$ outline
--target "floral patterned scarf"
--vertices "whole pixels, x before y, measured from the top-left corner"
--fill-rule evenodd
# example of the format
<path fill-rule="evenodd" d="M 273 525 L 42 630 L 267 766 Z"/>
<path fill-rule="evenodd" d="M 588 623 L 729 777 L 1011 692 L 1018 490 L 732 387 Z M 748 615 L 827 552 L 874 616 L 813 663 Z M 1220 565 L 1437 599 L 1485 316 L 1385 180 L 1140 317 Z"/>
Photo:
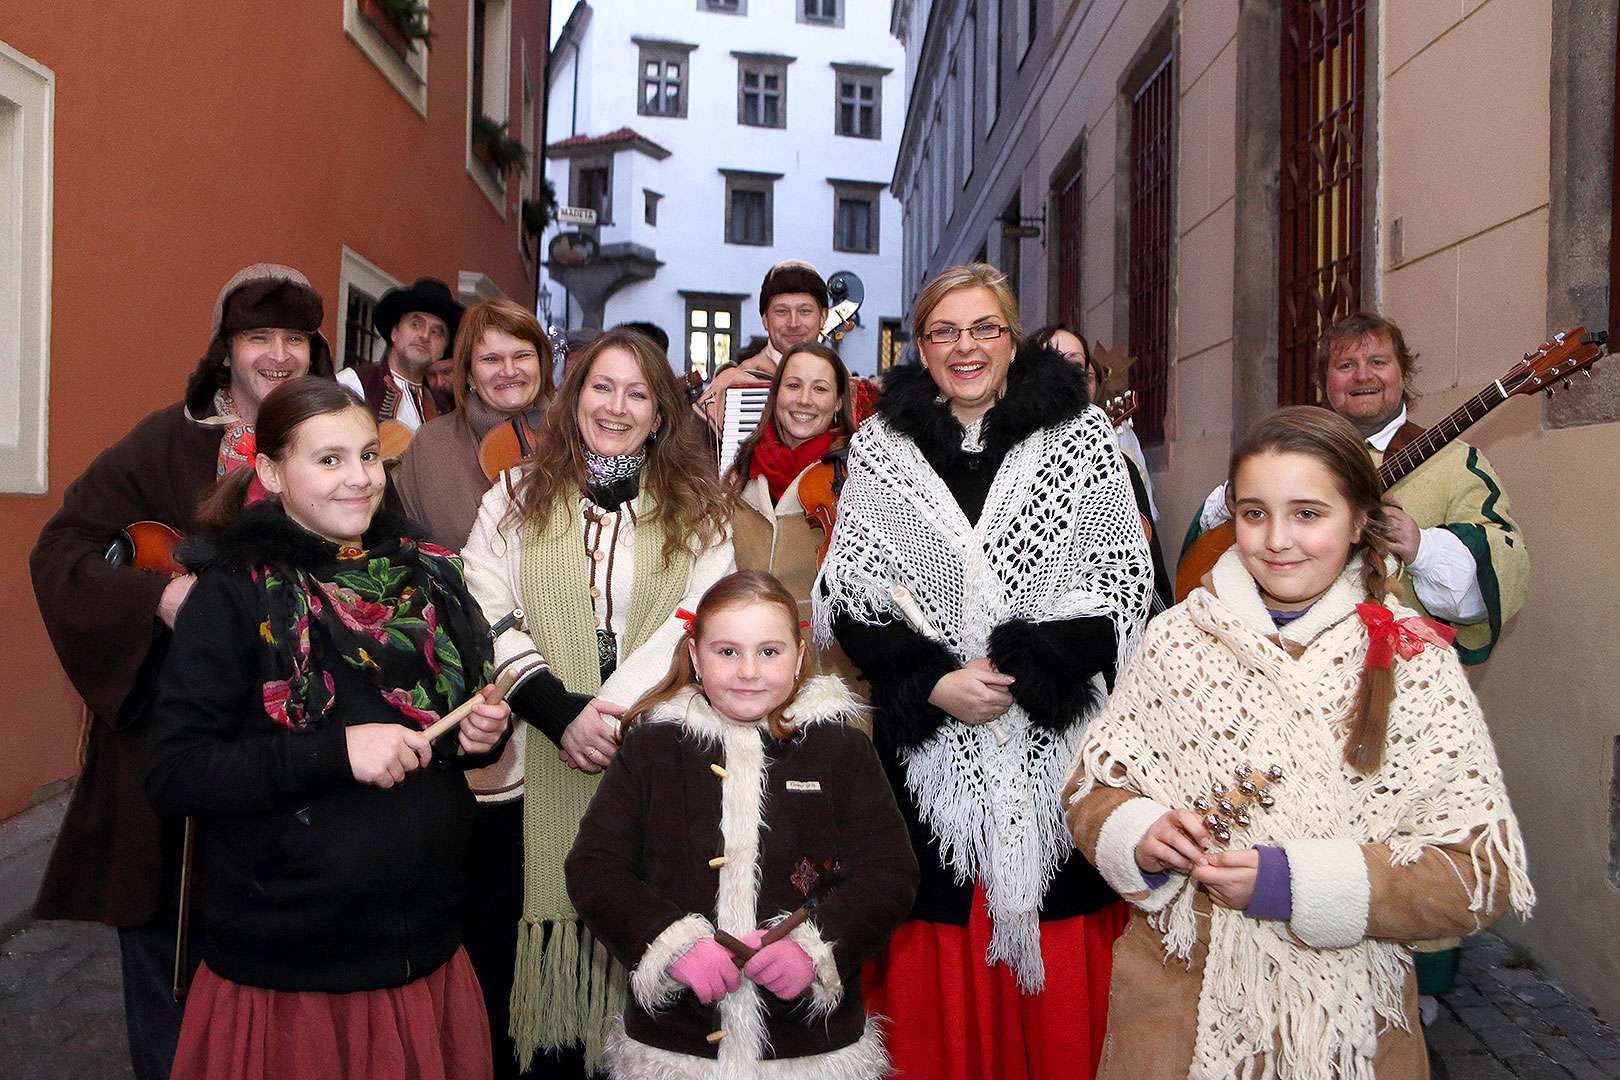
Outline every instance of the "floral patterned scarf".
<path fill-rule="evenodd" d="M 343 547 L 325 567 L 262 565 L 250 572 L 261 596 L 258 648 L 265 710 L 272 719 L 294 729 L 320 723 L 334 705 L 335 685 L 328 665 L 338 661 L 362 673 L 394 708 L 424 729 L 489 681 L 492 649 L 489 631 L 479 608 L 466 591 L 461 560 L 446 549 L 402 536 L 375 537 L 367 548 Z"/>

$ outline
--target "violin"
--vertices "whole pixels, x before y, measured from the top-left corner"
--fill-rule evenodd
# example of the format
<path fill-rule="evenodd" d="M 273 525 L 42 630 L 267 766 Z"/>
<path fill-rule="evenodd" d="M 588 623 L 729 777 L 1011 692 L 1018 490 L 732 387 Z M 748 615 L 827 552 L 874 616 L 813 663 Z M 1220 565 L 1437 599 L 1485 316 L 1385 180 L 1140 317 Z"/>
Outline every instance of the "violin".
<path fill-rule="evenodd" d="M 480 442 L 478 454 L 480 466 L 487 479 L 493 484 L 504 471 L 516 465 L 532 452 L 538 435 L 523 413 L 518 413 L 491 428 Z"/>
<path fill-rule="evenodd" d="M 817 560 L 818 568 L 826 556 L 836 518 L 836 506 L 847 472 L 840 458 L 822 461 L 808 469 L 799 482 L 798 495 L 808 523 L 823 530 L 823 537 L 817 548 Z"/>
<path fill-rule="evenodd" d="M 144 520 L 131 523 L 115 536 L 104 553 L 107 562 L 116 566 L 128 566 L 179 576 L 185 573 L 176 556 L 176 551 L 182 540 L 181 533 L 169 526 L 158 521 Z"/>

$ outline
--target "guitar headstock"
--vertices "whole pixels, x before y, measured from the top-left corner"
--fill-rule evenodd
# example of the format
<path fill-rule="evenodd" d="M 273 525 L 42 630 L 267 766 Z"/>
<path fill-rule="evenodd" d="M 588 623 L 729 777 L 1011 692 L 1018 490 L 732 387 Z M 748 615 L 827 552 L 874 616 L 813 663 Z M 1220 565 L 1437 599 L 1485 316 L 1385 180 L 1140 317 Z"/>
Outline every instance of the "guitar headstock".
<path fill-rule="evenodd" d="M 1117 427 L 1139 410 L 1139 398 L 1136 390 L 1127 390 L 1122 393 L 1100 404 L 1112 425 Z"/>
<path fill-rule="evenodd" d="M 1499 382 L 1505 394 L 1531 394 L 1543 391 L 1552 394 L 1555 384 L 1562 382 L 1567 386 L 1570 377 L 1586 370 L 1605 354 L 1603 346 L 1609 338 L 1606 331 L 1587 332 L 1583 326 L 1556 335 L 1515 365 Z"/>

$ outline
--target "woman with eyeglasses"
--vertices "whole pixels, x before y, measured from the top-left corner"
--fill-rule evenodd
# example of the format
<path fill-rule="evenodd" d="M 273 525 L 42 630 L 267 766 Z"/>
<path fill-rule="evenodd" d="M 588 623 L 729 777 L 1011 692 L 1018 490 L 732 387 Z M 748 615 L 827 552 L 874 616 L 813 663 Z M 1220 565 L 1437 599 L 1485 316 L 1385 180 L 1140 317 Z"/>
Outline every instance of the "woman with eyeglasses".
<path fill-rule="evenodd" d="M 949 268 L 923 289 L 912 320 L 922 362 L 893 370 L 885 382 L 876 417 L 854 436 L 837 522 L 815 593 L 817 641 L 837 640 L 871 685 L 875 742 L 908 823 L 923 875 L 912 914 L 865 976 L 873 1011 L 891 1019 L 886 1042 L 899 1075 L 952 1078 L 1092 1076 L 1102 1047 L 1113 942 L 1125 924 L 1123 905 L 1071 845 L 1059 800 L 1059 785 L 1077 747 L 1081 728 L 1138 640 L 1148 609 L 1153 570 L 1125 469 L 1102 411 L 1089 408 L 1083 372 L 1051 348 L 1021 346 L 1016 303 L 1001 272 L 979 263 Z"/>

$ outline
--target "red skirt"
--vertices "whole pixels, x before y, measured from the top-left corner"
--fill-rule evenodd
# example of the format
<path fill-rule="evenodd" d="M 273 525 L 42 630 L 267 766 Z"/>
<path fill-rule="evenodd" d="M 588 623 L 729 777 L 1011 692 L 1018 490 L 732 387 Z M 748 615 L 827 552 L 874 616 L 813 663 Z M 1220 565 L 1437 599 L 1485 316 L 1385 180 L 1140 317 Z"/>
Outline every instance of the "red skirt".
<path fill-rule="evenodd" d="M 459 948 L 451 960 L 426 976 L 397 989 L 335 994 L 277 991 L 244 986 L 222 978 L 201 964 L 189 993 L 171 1080 L 326 1080 L 345 1076 L 374 1080 L 485 1080 L 493 1073 L 488 1023 L 479 986 L 465 952 Z"/>
<path fill-rule="evenodd" d="M 1127 906 L 1121 900 L 1088 915 L 1041 924 L 1041 949 L 1045 970 L 1045 989 L 1035 996 L 1020 992 L 1013 971 L 1002 963 L 985 964 L 991 929 L 982 886 L 976 885 L 968 927 L 909 920 L 901 926 L 883 952 L 863 970 L 863 987 L 869 1013 L 884 1017 L 885 1043 L 897 1075 L 905 1080 L 1084 1080 L 1094 1077 L 1105 1037 L 1113 945 L 1127 922 Z"/>

